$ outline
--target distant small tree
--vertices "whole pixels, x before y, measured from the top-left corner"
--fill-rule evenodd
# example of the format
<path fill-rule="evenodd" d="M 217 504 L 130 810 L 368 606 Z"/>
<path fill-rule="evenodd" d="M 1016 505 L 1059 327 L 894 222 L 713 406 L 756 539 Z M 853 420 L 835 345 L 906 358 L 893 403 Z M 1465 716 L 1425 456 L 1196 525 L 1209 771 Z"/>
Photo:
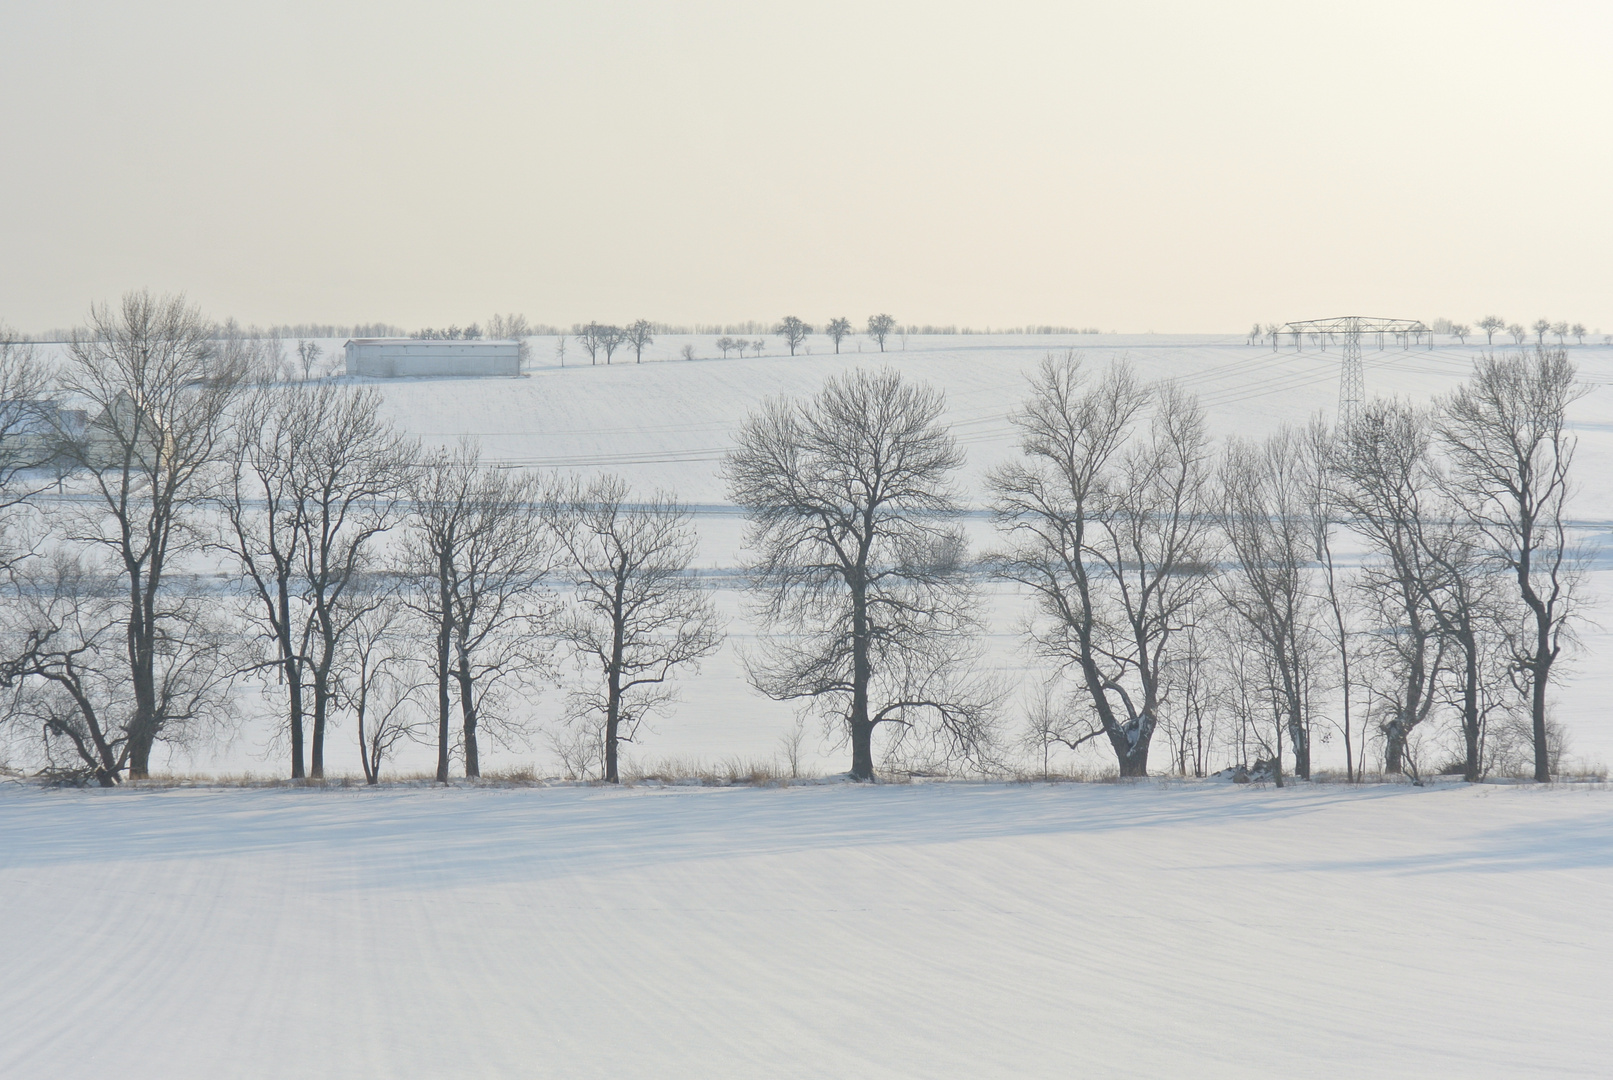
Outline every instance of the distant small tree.
<path fill-rule="evenodd" d="M 298 355 L 304 381 L 309 380 L 322 355 L 321 347 L 316 341 L 298 340 L 296 347 L 296 351 Z"/>
<path fill-rule="evenodd" d="M 555 352 L 561 367 L 565 367 L 565 355 L 567 340 L 567 335 L 562 333 L 557 336 Z"/>
<path fill-rule="evenodd" d="M 1452 323 L 1449 330 L 1450 335 L 1456 337 L 1460 343 L 1465 345 L 1465 338 L 1472 333 L 1471 327 L 1465 324 Z"/>
<path fill-rule="evenodd" d="M 1506 326 L 1504 319 L 1495 315 L 1487 315 L 1477 321 L 1477 326 L 1487 334 L 1487 345 L 1493 345 L 1493 337 L 1496 332 L 1503 330 Z"/>
<path fill-rule="evenodd" d="M 1557 321 L 1551 325 L 1551 332 L 1556 336 L 1559 345 L 1564 344 L 1566 336 L 1569 334 L 1570 330 L 1569 324 L 1565 321 Z"/>
<path fill-rule="evenodd" d="M 691 343 L 687 343 L 683 346 L 681 354 L 683 359 L 687 361 L 692 361 L 696 359 L 694 347 Z"/>
<path fill-rule="evenodd" d="M 825 327 L 825 334 L 834 342 L 836 355 L 840 352 L 840 346 L 843 339 L 852 333 L 852 327 L 848 319 L 842 317 L 831 320 Z"/>
<path fill-rule="evenodd" d="M 1527 336 L 1527 331 L 1521 324 L 1513 323 L 1506 327 L 1507 332 L 1513 339 L 1515 344 L 1522 344 Z"/>
<path fill-rule="evenodd" d="M 1548 320 L 1541 318 L 1536 321 L 1531 328 L 1537 335 L 1537 343 L 1543 347 L 1544 342 L 1544 336 L 1552 330 L 1552 325 Z"/>
<path fill-rule="evenodd" d="M 751 348 L 757 358 L 762 356 L 766 346 L 766 340 L 763 338 L 759 338 L 749 342 Z M 743 353 L 743 342 L 741 342 L 741 349 Z"/>
<path fill-rule="evenodd" d="M 791 356 L 795 355 L 797 349 L 812 331 L 812 327 L 793 315 L 784 318 L 774 329 L 774 333 L 784 338 Z"/>
<path fill-rule="evenodd" d="M 1263 329 L 1260 323 L 1256 322 L 1252 327 L 1247 336 L 1246 344 L 1252 345 L 1257 343 L 1263 335 Z"/>
<path fill-rule="evenodd" d="M 627 342 L 633 347 L 635 354 L 635 363 L 642 363 L 642 353 L 645 347 L 653 343 L 653 338 L 651 334 L 652 324 L 646 320 L 641 319 L 634 322 L 626 328 L 625 334 Z"/>
<path fill-rule="evenodd" d="M 597 364 L 597 357 L 602 345 L 602 333 L 605 328 L 596 322 L 591 322 L 585 326 L 580 325 L 575 328 L 575 332 L 578 342 L 589 355 L 591 365 Z"/>
<path fill-rule="evenodd" d="M 1580 323 L 1575 323 L 1569 328 L 1569 332 L 1576 338 L 1577 343 L 1583 345 L 1584 341 L 1584 337 L 1587 332 L 1586 327 Z"/>
<path fill-rule="evenodd" d="M 614 351 L 622 345 L 627 339 L 626 332 L 621 328 L 614 325 L 606 325 L 599 328 L 599 346 L 606 356 L 607 366 L 611 363 Z"/>
<path fill-rule="evenodd" d="M 887 314 L 877 314 L 869 317 L 867 324 L 867 335 L 878 344 L 881 352 L 885 351 L 886 338 L 894 331 L 896 323 L 893 317 Z"/>
<path fill-rule="evenodd" d="M 736 343 L 733 338 L 726 336 L 722 336 L 716 340 L 715 345 L 721 352 L 724 359 L 727 359 L 729 352 L 736 347 Z"/>

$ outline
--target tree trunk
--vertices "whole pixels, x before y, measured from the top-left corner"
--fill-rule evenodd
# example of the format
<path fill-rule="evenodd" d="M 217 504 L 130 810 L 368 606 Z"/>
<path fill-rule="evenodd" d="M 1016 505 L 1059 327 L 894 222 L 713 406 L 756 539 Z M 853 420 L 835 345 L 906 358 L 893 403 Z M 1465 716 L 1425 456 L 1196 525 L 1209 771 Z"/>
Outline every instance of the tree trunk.
<path fill-rule="evenodd" d="M 861 580 L 853 584 L 853 697 L 849 722 L 853 755 L 851 778 L 857 780 L 873 780 L 875 776 L 872 759 L 871 744 L 874 725 L 869 716 L 868 689 L 872 674 L 869 653 L 870 639 L 865 592 Z"/>
<path fill-rule="evenodd" d="M 1403 760 L 1406 730 L 1398 718 L 1384 726 L 1385 744 L 1384 772 L 1389 775 L 1400 775 L 1403 771 Z"/>
<path fill-rule="evenodd" d="M 447 783 L 449 771 L 449 721 L 451 706 L 449 687 L 449 663 L 451 638 L 450 605 L 451 600 L 446 567 L 439 566 L 440 605 L 436 655 L 439 713 L 437 783 Z"/>
<path fill-rule="evenodd" d="M 468 778 L 479 778 L 479 749 L 477 737 L 477 714 L 474 697 L 474 681 L 471 676 L 467 658 L 462 655 L 459 660 L 457 676 L 460 688 L 460 699 L 462 712 L 465 773 Z"/>
<path fill-rule="evenodd" d="M 1460 639 L 1464 650 L 1463 701 L 1462 726 L 1465 745 L 1464 780 L 1469 783 L 1477 783 L 1482 772 L 1478 696 L 1477 647 L 1470 630 Z"/>
<path fill-rule="evenodd" d="M 855 780 L 871 780 L 875 779 L 871 748 L 871 741 L 874 725 L 865 719 L 858 720 L 854 717 L 851 723 L 852 762 L 851 777 Z"/>
<path fill-rule="evenodd" d="M 312 740 L 310 751 L 310 778 L 322 779 L 324 775 L 323 762 L 324 739 L 328 705 L 328 695 L 321 693 L 316 681 Z"/>
<path fill-rule="evenodd" d="M 1309 732 L 1305 728 L 1302 721 L 1292 716 L 1289 721 L 1289 734 L 1295 761 L 1294 773 L 1299 779 L 1310 780 L 1311 770 Z"/>
<path fill-rule="evenodd" d="M 1546 725 L 1546 693 L 1550 662 L 1545 651 L 1546 634 L 1542 631 L 1540 649 L 1532 673 L 1533 684 L 1531 690 L 1532 727 L 1534 746 L 1534 780 L 1543 784 L 1551 780 L 1548 739 Z"/>

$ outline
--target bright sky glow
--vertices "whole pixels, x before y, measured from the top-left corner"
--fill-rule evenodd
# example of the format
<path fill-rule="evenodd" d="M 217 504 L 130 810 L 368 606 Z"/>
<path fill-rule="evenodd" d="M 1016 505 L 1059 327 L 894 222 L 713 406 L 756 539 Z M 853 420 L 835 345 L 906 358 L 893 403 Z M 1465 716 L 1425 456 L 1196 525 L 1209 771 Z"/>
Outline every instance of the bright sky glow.
<path fill-rule="evenodd" d="M 444 3 L 11 0 L 0 7 L 0 319 L 31 331 L 78 322 L 88 304 L 139 287 L 186 292 L 210 314 L 259 321 L 469 322 L 503 310 L 550 322 L 646 318 L 678 322 L 893 313 L 903 321 L 993 325 L 1052 323 L 1132 331 L 1241 331 L 1251 322 L 1365 313 L 1423 318 L 1569 319 L 1612 330 L 1613 5 L 1602 2 L 1016 2 L 489 2 Z"/>

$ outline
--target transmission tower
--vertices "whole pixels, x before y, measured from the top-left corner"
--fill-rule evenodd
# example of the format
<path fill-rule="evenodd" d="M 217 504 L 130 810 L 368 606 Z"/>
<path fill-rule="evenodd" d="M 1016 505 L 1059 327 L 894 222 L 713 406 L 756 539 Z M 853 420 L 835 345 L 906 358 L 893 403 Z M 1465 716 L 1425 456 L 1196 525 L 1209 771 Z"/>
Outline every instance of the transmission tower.
<path fill-rule="evenodd" d="M 1380 348 L 1385 335 L 1399 336 L 1409 341 L 1409 335 L 1428 333 L 1428 328 L 1418 320 L 1391 319 L 1354 316 L 1327 319 L 1290 322 L 1283 326 L 1280 333 L 1293 333 L 1296 350 L 1305 334 L 1320 335 L 1323 344 L 1336 339 L 1341 343 L 1343 352 L 1337 422 L 1340 428 L 1352 427 L 1358 419 L 1364 400 L 1364 383 L 1361 344 L 1362 334 L 1378 334 Z"/>

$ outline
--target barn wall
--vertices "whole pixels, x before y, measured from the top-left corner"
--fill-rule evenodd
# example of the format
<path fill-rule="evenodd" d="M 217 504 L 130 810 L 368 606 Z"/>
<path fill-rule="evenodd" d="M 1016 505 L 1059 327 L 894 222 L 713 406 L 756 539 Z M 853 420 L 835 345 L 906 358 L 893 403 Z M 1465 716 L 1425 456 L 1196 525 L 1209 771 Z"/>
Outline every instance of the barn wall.
<path fill-rule="evenodd" d="M 517 342 L 412 340 L 353 340 L 346 344 L 346 370 L 349 375 L 385 378 L 451 376 L 463 377 L 492 376 L 514 377 L 520 375 L 520 346 Z"/>

